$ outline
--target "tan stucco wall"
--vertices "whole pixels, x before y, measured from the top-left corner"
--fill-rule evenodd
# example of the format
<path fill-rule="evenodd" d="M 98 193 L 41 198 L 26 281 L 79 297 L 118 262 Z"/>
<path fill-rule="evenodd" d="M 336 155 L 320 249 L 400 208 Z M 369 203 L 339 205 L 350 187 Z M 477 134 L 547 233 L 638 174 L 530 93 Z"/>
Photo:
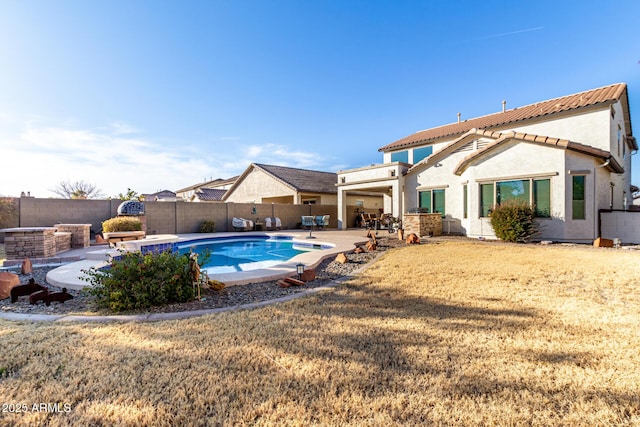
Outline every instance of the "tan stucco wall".
<path fill-rule="evenodd" d="M 227 196 L 226 201 L 236 203 L 248 203 L 255 202 L 260 203 L 263 198 L 286 197 L 295 197 L 296 193 L 293 189 L 276 180 L 271 176 L 260 170 L 254 168 L 238 185 L 232 193 Z"/>

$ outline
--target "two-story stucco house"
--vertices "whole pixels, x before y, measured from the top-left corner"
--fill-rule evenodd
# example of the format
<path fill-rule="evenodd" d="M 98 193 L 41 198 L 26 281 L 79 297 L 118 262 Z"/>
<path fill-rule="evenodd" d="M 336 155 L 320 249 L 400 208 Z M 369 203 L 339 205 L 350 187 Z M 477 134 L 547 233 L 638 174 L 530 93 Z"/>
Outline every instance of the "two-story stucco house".
<path fill-rule="evenodd" d="M 397 217 L 413 211 L 442 213 L 445 232 L 456 232 L 472 237 L 495 238 L 489 216 L 494 206 L 511 199 L 524 200 L 535 206 L 537 221 L 541 230 L 539 239 L 590 243 L 598 234 L 598 210 L 603 209 L 625 209 L 632 204 L 631 183 L 631 156 L 639 149 L 632 133 L 626 84 L 620 83 L 508 110 L 504 104 L 501 112 L 417 132 L 378 149 L 383 153 L 384 164 L 338 172 L 338 224 L 345 226 L 346 211 L 340 203 L 350 191 L 378 191 L 384 194 L 385 211 Z"/>

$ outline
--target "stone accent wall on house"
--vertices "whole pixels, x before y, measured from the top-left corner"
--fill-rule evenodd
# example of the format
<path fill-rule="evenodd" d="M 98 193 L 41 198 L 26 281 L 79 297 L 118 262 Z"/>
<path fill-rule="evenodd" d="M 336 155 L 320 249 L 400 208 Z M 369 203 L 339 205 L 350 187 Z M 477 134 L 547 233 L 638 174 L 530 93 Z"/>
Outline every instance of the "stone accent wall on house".
<path fill-rule="evenodd" d="M 419 213 L 415 214 L 405 214 L 403 221 L 404 235 L 406 236 L 414 232 L 418 237 L 432 236 L 438 236 L 442 234 L 442 218 L 440 213 Z"/>

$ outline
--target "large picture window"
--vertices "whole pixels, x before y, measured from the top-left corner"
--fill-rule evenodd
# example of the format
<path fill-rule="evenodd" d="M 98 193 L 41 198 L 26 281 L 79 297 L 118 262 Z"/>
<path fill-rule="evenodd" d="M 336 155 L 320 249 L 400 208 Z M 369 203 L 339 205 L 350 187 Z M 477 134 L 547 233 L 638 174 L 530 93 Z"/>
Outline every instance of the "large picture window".
<path fill-rule="evenodd" d="M 498 205 L 510 201 L 515 201 L 529 203 L 530 201 L 530 180 L 514 180 L 512 181 L 496 182 L 496 204 Z"/>
<path fill-rule="evenodd" d="M 433 189 L 435 190 L 419 191 L 419 203 L 420 211 L 430 213 L 441 213 L 444 217 L 445 211 L 445 189 Z"/>
<path fill-rule="evenodd" d="M 550 179 L 519 179 L 521 180 L 498 181 L 494 183 L 484 183 L 480 184 L 480 213 L 481 217 L 488 217 L 494 205 L 498 205 L 510 201 L 517 201 L 527 203 L 534 206 L 535 216 L 539 218 L 549 218 L 551 214 L 550 210 L 551 204 Z"/>
<path fill-rule="evenodd" d="M 428 147 L 417 148 L 413 150 L 413 164 L 415 164 L 419 162 L 425 158 L 431 155 L 434 149 L 430 146 L 426 146 Z"/>
<path fill-rule="evenodd" d="M 572 176 L 572 219 L 585 219 L 585 176 Z"/>
<path fill-rule="evenodd" d="M 405 150 L 404 151 L 400 151 L 394 152 L 391 153 L 391 162 L 401 162 L 408 163 L 408 152 L 409 151 Z"/>

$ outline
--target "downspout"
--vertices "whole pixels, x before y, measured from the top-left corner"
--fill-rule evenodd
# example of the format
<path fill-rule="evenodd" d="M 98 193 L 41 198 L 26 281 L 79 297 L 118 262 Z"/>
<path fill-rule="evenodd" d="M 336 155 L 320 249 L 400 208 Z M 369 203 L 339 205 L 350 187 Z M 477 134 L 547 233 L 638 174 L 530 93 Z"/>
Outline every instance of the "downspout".
<path fill-rule="evenodd" d="M 593 200 L 594 222 L 594 240 L 600 237 L 600 233 L 601 213 L 597 208 L 596 200 L 597 198 L 597 169 L 607 167 L 610 163 L 611 159 L 609 158 L 602 164 L 594 167 L 594 195 Z"/>

